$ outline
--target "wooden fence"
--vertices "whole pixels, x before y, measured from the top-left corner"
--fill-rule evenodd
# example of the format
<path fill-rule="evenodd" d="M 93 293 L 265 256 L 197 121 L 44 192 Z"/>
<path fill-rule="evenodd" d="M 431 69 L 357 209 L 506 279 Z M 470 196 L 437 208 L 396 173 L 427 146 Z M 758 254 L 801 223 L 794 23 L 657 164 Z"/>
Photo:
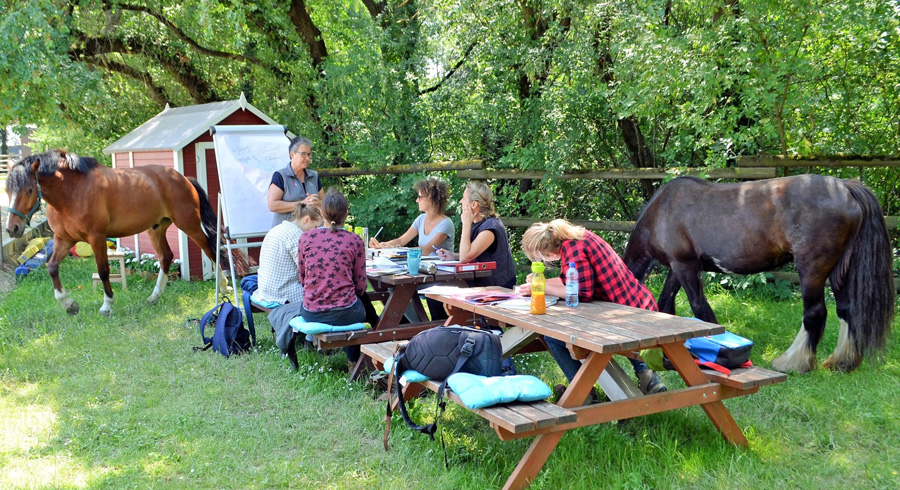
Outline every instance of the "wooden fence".
<path fill-rule="evenodd" d="M 806 167 L 809 172 L 815 167 L 838 168 L 859 168 L 861 180 L 864 176 L 863 168 L 900 167 L 900 158 L 890 156 L 869 158 L 849 156 L 824 157 L 813 159 L 796 159 L 777 156 L 738 157 L 736 167 L 722 168 L 684 168 L 656 169 L 634 168 L 630 169 L 610 168 L 593 169 L 589 171 L 565 173 L 554 177 L 565 180 L 585 179 L 646 180 L 663 180 L 675 174 L 702 175 L 710 179 L 729 179 L 748 180 L 765 179 L 789 174 L 789 169 Z M 484 168 L 484 160 L 471 160 L 385 167 L 376 169 L 352 168 L 326 168 L 318 170 L 319 174 L 325 177 L 446 171 L 456 171 L 459 178 L 483 180 L 543 180 L 547 173 L 543 171 L 497 170 Z M 591 230 L 622 232 L 629 232 L 634 228 L 635 221 L 575 220 L 571 222 Z M 503 216 L 503 223 L 509 227 L 527 227 L 546 218 Z M 885 216 L 886 224 L 891 231 L 898 228 L 898 216 Z"/>

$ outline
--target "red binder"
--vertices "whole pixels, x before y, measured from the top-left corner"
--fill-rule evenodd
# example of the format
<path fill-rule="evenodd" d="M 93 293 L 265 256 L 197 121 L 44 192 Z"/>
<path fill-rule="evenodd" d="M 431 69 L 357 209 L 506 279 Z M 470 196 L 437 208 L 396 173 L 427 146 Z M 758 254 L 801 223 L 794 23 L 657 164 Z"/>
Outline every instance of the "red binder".
<path fill-rule="evenodd" d="M 489 262 L 474 262 L 470 263 L 448 262 L 436 262 L 437 268 L 438 270 L 448 272 L 467 272 L 471 271 L 496 270 L 496 262 L 491 261 Z"/>

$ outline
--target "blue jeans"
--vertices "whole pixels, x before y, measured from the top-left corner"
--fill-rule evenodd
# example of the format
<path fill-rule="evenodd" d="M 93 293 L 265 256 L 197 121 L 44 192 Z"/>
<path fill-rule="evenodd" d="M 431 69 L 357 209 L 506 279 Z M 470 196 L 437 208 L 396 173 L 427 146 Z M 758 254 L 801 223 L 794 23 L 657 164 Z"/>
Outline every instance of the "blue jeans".
<path fill-rule="evenodd" d="M 564 342 L 545 336 L 544 339 L 551 354 L 563 372 L 567 379 L 571 382 L 577 372 L 581 367 L 581 361 L 572 358 Z M 636 375 L 648 369 L 645 362 L 629 358 Z"/>
<path fill-rule="evenodd" d="M 320 312 L 311 312 L 302 308 L 299 315 L 309 322 L 315 322 L 328 324 L 336 326 L 344 326 L 366 321 L 367 317 L 366 310 L 362 300 L 358 299 L 350 307 L 328 310 Z M 360 357 L 360 346 L 347 346 L 342 348 L 347 356 L 349 362 L 357 362 Z"/>

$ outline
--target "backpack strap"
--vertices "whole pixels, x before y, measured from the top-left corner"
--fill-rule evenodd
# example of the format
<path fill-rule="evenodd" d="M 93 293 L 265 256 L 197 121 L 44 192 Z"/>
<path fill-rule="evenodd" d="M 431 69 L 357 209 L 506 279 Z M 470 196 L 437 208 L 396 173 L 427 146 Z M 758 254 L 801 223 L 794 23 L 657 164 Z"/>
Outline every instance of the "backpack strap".
<path fill-rule="evenodd" d="M 200 319 L 199 328 L 202 340 L 205 345 L 212 345 L 212 337 L 205 337 L 205 327 L 211 320 L 215 320 L 211 323 L 215 324 L 217 320 L 219 314 L 224 303 L 221 303 L 215 307 L 204 314 Z"/>
<path fill-rule="evenodd" d="M 252 345 L 256 346 L 256 337 L 255 332 L 254 319 L 252 313 L 251 294 L 253 293 L 250 291 L 244 290 L 242 296 L 242 302 L 251 338 Z M 242 288 L 243 286 L 243 280 L 242 282 Z"/>

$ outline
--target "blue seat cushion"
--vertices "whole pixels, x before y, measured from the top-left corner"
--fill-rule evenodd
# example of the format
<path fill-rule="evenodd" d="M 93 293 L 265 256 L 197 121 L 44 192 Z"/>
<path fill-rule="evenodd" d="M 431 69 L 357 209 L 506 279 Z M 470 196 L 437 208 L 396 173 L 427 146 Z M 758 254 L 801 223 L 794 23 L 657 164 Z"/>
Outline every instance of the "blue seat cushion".
<path fill-rule="evenodd" d="M 281 303 L 274 302 L 272 301 L 262 300 L 257 297 L 257 290 L 252 293 L 250 297 L 252 302 L 263 307 L 273 309 L 282 306 Z"/>
<path fill-rule="evenodd" d="M 289 325 L 295 330 L 305 334 L 312 335 L 329 332 L 341 332 L 355 330 L 361 330 L 365 329 L 365 324 L 360 322 L 344 326 L 336 326 L 322 323 L 312 322 L 306 322 L 302 317 L 298 316 L 289 321 Z"/>
<path fill-rule="evenodd" d="M 456 373 L 449 377 L 447 381 L 448 386 L 458 395 L 465 406 L 472 409 L 482 408 L 502 403 L 508 403 L 516 401 L 525 402 L 544 400 L 552 395 L 550 387 L 538 378 L 530 375 L 499 376 L 491 377 L 480 376 L 467 373 Z"/>
<path fill-rule="evenodd" d="M 405 377 L 405 382 L 417 383 L 427 381 L 430 379 L 428 377 L 414 370 L 407 370 L 399 374 L 404 379 Z M 384 370 L 389 373 L 393 367 L 394 359 L 393 357 L 390 357 L 385 360 L 384 365 Z M 401 385 L 404 381 L 401 378 Z"/>

